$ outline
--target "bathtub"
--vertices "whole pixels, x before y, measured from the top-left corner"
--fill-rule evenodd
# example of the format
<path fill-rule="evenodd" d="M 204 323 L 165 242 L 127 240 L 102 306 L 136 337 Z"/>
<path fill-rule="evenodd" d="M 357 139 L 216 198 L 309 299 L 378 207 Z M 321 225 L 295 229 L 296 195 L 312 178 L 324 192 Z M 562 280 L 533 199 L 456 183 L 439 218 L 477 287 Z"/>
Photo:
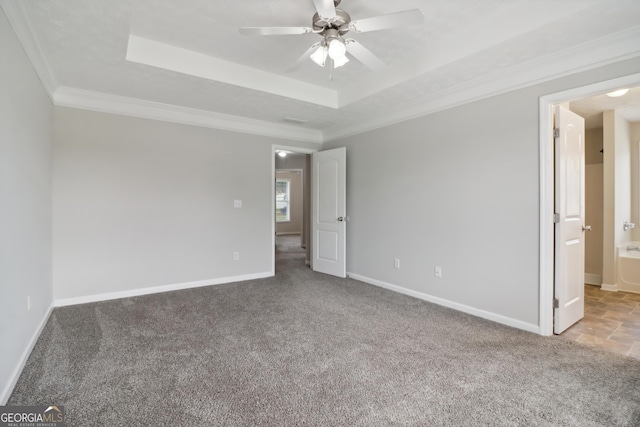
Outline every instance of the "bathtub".
<path fill-rule="evenodd" d="M 618 289 L 625 291 L 640 293 L 640 250 L 634 250 L 631 248 L 635 247 L 640 248 L 640 241 L 634 241 L 630 242 L 626 242 L 618 246 L 617 267 L 617 281 Z"/>

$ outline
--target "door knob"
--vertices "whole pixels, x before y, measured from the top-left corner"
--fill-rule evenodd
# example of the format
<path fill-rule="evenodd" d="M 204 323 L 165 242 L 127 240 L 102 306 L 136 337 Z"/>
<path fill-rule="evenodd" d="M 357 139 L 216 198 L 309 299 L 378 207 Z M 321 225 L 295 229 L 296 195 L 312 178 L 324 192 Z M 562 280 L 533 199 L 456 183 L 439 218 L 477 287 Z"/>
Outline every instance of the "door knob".
<path fill-rule="evenodd" d="M 340 222 L 343 222 L 344 221 L 344 217 L 338 217 L 338 219 L 336 219 Z"/>
<path fill-rule="evenodd" d="M 591 231 L 591 226 L 589 225 L 583 225 L 582 228 L 583 233 L 585 231 Z"/>

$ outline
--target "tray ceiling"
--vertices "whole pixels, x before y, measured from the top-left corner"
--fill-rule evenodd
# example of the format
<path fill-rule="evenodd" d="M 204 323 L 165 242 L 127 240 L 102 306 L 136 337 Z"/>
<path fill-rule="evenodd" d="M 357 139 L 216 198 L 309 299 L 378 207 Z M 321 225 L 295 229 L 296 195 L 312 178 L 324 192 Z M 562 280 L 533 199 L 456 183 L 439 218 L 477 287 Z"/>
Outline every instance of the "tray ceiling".
<path fill-rule="evenodd" d="M 286 72 L 311 45 L 321 39 L 315 34 L 288 36 L 246 36 L 237 32 L 241 26 L 309 26 L 314 9 L 312 0 L 245 0 L 234 2 L 202 0 L 46 0 L 0 1 L 43 80 L 49 80 L 54 103 L 90 107 L 116 112 L 120 102 L 125 113 L 135 108 L 144 116 L 144 108 L 197 116 L 203 122 L 232 121 L 238 128 L 243 124 L 279 129 L 282 136 L 319 142 L 533 82 L 617 60 L 640 55 L 640 3 L 636 0 L 490 0 L 479 2 L 475 0 L 343 0 L 340 6 L 355 19 L 419 8 L 425 16 L 424 25 L 351 35 L 388 64 L 380 71 L 371 71 L 353 59 L 332 74 L 308 60 L 296 72 Z M 284 121 L 286 117 L 303 120 L 299 125 Z M 603 48 L 614 43 L 619 49 Z"/>

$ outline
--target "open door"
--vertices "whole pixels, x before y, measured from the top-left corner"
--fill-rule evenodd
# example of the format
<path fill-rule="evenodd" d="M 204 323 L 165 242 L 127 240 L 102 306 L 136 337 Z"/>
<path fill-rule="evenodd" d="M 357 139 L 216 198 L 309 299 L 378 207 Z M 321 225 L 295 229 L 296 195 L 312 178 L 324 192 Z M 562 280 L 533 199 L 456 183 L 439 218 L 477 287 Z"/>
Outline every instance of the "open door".
<path fill-rule="evenodd" d="M 312 255 L 311 265 L 313 270 L 342 278 L 346 277 L 346 147 L 314 153 L 312 160 Z"/>
<path fill-rule="evenodd" d="M 561 106 L 555 106 L 555 113 L 555 219 L 555 266 L 554 309 L 554 333 L 559 334 L 584 317 L 584 231 L 588 228 L 584 226 L 585 213 L 584 188 L 585 184 L 584 131 L 584 119 L 576 114 Z"/>

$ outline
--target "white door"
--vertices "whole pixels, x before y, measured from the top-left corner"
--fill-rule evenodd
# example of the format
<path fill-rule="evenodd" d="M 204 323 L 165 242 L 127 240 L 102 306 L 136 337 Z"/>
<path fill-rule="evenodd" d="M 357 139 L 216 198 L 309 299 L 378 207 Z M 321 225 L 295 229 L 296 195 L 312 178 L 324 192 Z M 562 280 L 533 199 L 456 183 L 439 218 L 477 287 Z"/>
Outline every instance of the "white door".
<path fill-rule="evenodd" d="M 312 251 L 312 270 L 340 277 L 346 277 L 346 155 L 345 147 L 314 153 L 312 164 Z"/>
<path fill-rule="evenodd" d="M 585 175 L 584 142 L 584 119 L 561 106 L 555 106 L 555 119 L 556 134 L 555 143 L 555 246 L 554 333 L 559 334 L 578 321 L 584 316 L 584 221 L 585 217 L 584 184 Z"/>

